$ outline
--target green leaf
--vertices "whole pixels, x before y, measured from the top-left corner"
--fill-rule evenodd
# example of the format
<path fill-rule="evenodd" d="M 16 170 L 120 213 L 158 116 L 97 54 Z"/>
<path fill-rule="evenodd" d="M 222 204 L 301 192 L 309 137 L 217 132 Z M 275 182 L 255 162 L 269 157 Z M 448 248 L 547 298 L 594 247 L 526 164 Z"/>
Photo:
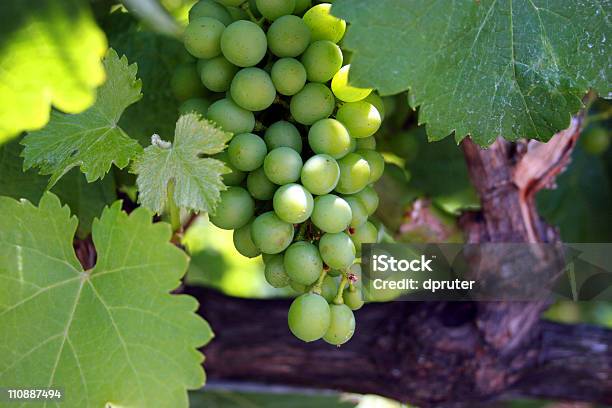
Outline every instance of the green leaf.
<path fill-rule="evenodd" d="M 134 164 L 134 171 L 137 175 L 140 203 L 159 214 L 166 207 L 168 185 L 172 180 L 174 184 L 174 201 L 178 207 L 196 211 L 212 212 L 220 197 L 220 192 L 226 188 L 222 181 L 222 175 L 230 171 L 221 161 L 211 158 L 200 158 L 202 154 L 214 154 L 223 150 L 233 134 L 223 131 L 212 123 L 194 114 L 188 114 L 180 117 L 177 124 L 173 143 L 163 141 L 155 134 L 152 139 L 152 145 L 146 148 L 143 154 L 137 158 Z"/>
<path fill-rule="evenodd" d="M 510 140 L 527 137 L 546 141 L 556 132 L 569 126 L 570 116 L 581 108 L 581 98 L 590 87 L 605 97 L 612 97 L 611 80 L 612 30 L 610 22 L 611 0 L 513 0 L 509 1 L 485 0 L 434 1 L 426 0 L 337 0 L 331 12 L 349 21 L 351 25 L 344 40 L 344 46 L 354 52 L 350 80 L 357 85 L 377 88 L 384 95 L 409 90 L 410 104 L 415 108 L 420 105 L 419 123 L 426 123 L 429 139 L 439 140 L 454 132 L 458 141 L 469 135 L 480 145 L 490 145 L 499 134 Z"/>
<path fill-rule="evenodd" d="M 189 296 L 169 294 L 177 286 L 187 267 L 188 257 L 169 242 L 171 231 L 168 224 L 151 222 L 151 213 L 141 207 L 128 215 L 120 210 L 120 201 L 105 210 L 93 226 L 93 241 L 97 249 L 97 265 L 84 272 L 71 246 L 77 221 L 53 194 L 46 192 L 37 208 L 28 202 L 0 196 L 0 282 L 0 383 L 18 387 L 37 386 L 64 387 L 64 407 L 102 407 L 109 403 L 115 406 L 152 407 L 156 406 L 187 407 L 187 390 L 200 387 L 205 380 L 201 364 L 203 358 L 196 348 L 206 344 L 213 335 L 207 323 L 195 314 L 197 302 Z"/>
<path fill-rule="evenodd" d="M 55 185 L 51 191 L 58 195 L 62 203 L 67 204 L 79 220 L 77 235 L 82 238 L 88 235 L 91 231 L 91 225 L 94 218 L 98 216 L 104 207 L 117 199 L 114 178 L 108 177 L 93 183 L 87 183 L 85 176 L 76 169 L 72 169 Z M 21 149 L 18 140 L 14 140 L 0 147 L 0 194 L 18 199 L 24 198 L 32 202 L 38 202 L 46 189 L 47 179 L 37 174 L 35 170 L 22 171 L 23 165 L 23 160 L 20 156 Z"/>
<path fill-rule="evenodd" d="M 106 49 L 106 41 L 104 35 L 96 25 L 92 17 L 88 2 L 81 0 L 2 0 L 0 7 L 0 144 L 26 130 L 40 129 L 49 121 L 50 104 L 65 112 L 78 113 L 89 107 L 95 101 L 95 88 L 104 81 L 105 75 L 100 61 Z"/>
<path fill-rule="evenodd" d="M 89 182 L 102 178 L 109 170 L 113 163 L 120 168 L 124 168 L 143 148 L 126 134 L 117 124 L 124 109 L 140 99 L 141 81 L 136 79 L 137 65 L 129 65 L 125 57 L 119 58 L 114 50 L 110 49 L 103 62 L 108 77 L 106 82 L 99 88 L 96 103 L 84 113 L 73 115 L 52 111 L 51 121 L 44 129 L 30 133 L 23 139 L 24 149 L 24 168 L 39 167 L 41 174 L 52 175 L 48 186 L 52 186 L 73 167 L 79 166 Z"/>

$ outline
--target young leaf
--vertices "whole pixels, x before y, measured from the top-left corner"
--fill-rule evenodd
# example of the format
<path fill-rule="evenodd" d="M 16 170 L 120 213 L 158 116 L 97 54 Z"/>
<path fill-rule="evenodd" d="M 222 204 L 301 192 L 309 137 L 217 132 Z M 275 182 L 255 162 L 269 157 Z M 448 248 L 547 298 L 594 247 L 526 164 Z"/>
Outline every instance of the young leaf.
<path fill-rule="evenodd" d="M 120 201 L 105 210 L 93 226 L 93 240 L 97 249 L 97 264 L 91 270 L 83 271 L 72 248 L 72 243 L 77 221 L 52 193 L 45 193 L 37 208 L 28 202 L 0 197 L 0 262 L 0 384 L 33 385 L 64 388 L 64 406 L 72 407 L 134 406 L 151 407 L 156 406 L 187 407 L 187 389 L 199 388 L 203 383 L 202 356 L 196 349 L 211 340 L 212 333 L 208 324 L 194 313 L 198 303 L 191 297 L 170 294 L 187 268 L 188 257 L 169 242 L 171 231 L 166 223 L 151 223 L 151 213 L 142 207 L 128 215 L 121 211 Z"/>
<path fill-rule="evenodd" d="M 107 73 L 107 81 L 99 88 L 95 104 L 83 113 L 72 115 L 53 111 L 51 117 L 51 121 L 44 129 L 30 133 L 23 139 L 24 151 L 24 168 L 39 167 L 41 174 L 50 174 L 49 188 L 73 167 L 79 166 L 89 182 L 102 178 L 109 170 L 113 163 L 120 168 L 126 167 L 131 159 L 143 150 L 141 146 L 127 135 L 117 124 L 124 109 L 141 98 L 141 81 L 136 79 L 137 65 L 129 65 L 125 57 L 120 59 L 114 50 L 110 48 L 103 62 Z"/>
<path fill-rule="evenodd" d="M 419 123 L 426 123 L 429 139 L 438 140 L 454 132 L 457 141 L 469 134 L 480 145 L 490 145 L 499 134 L 511 140 L 525 137 L 547 140 L 556 132 L 569 126 L 570 115 L 580 110 L 582 97 L 590 87 L 605 97 L 612 96 L 611 80 L 612 26 L 610 22 L 611 0 L 502 1 L 488 0 L 462 0 L 453 2 L 421 0 L 337 0 L 331 11 L 352 23 L 343 44 L 354 53 L 349 80 L 359 86 L 378 88 L 383 95 L 409 90 L 410 103 L 414 107 L 420 106 Z"/>
<path fill-rule="evenodd" d="M 0 144 L 26 130 L 40 129 L 49 121 L 50 104 L 65 112 L 76 113 L 88 108 L 95 101 L 95 88 L 104 81 L 104 71 L 100 61 L 106 49 L 106 41 L 104 35 L 96 25 L 86 0 L 2 0 L 0 4 L 0 37 L 2 44 L 0 51 Z"/>
<path fill-rule="evenodd" d="M 137 158 L 134 164 L 134 171 L 137 175 L 137 185 L 139 189 L 139 198 L 142 205 L 160 214 L 166 206 L 168 185 L 171 180 L 174 184 L 174 201 L 178 207 L 198 211 L 212 212 L 220 196 L 220 191 L 225 190 L 221 175 L 230 171 L 221 161 L 211 158 L 200 158 L 202 154 L 214 154 L 223 150 L 233 134 L 225 132 L 210 122 L 194 114 L 187 114 L 180 117 L 177 123 L 173 143 L 161 141 L 157 135 L 153 136 L 151 146 L 147 147 L 142 155 Z"/>

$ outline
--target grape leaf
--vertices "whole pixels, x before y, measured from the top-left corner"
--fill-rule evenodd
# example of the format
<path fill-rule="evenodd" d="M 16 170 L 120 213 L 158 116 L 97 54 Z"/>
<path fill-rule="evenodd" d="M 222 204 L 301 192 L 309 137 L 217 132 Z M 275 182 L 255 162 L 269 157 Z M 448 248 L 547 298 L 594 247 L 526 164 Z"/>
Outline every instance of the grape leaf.
<path fill-rule="evenodd" d="M 439 140 L 454 132 L 457 141 L 469 134 L 479 145 L 490 145 L 499 134 L 510 140 L 527 137 L 546 141 L 555 133 L 569 126 L 570 116 L 581 108 L 581 99 L 590 87 L 605 97 L 611 97 L 612 27 L 610 23 L 611 0 L 512 0 L 508 1 L 486 0 L 433 1 L 427 0 L 337 0 L 331 12 L 349 21 L 351 25 L 344 40 L 344 46 L 353 52 L 350 80 L 357 85 L 377 88 L 384 95 L 409 90 L 409 102 L 413 108 L 420 106 L 419 123 L 426 123 L 430 140 Z"/>
<path fill-rule="evenodd" d="M 187 267 L 188 257 L 169 242 L 171 231 L 166 223 L 152 224 L 149 210 L 140 208 L 128 215 L 121 211 L 121 203 L 117 202 L 103 211 L 101 218 L 93 223 L 93 241 L 97 249 L 97 265 L 84 272 L 71 246 L 77 221 L 52 193 L 44 193 L 38 208 L 27 202 L 0 196 L 0 284 L 0 383 L 24 387 L 35 385 L 64 388 L 64 407 L 102 407 L 109 403 L 115 406 L 187 406 L 187 390 L 200 387 L 205 380 L 201 364 L 204 357 L 195 349 L 210 341 L 212 333 L 208 324 L 194 313 L 198 303 L 190 296 L 169 294 L 178 284 Z"/>
<path fill-rule="evenodd" d="M 104 207 L 117 199 L 114 178 L 108 177 L 93 183 L 88 183 L 82 173 L 75 168 L 69 171 L 65 176 L 61 178 L 51 191 L 58 195 L 62 203 L 67 204 L 77 216 L 79 220 L 77 235 L 83 238 L 91 232 L 91 225 L 94 218 L 98 216 Z M 4 195 L 18 199 L 24 198 L 32 202 L 38 202 L 45 190 L 48 181 L 46 177 L 40 176 L 34 170 L 22 171 L 23 165 L 23 160 L 20 156 L 21 147 L 16 139 L 0 147 L 0 196 Z"/>
<path fill-rule="evenodd" d="M 126 167 L 131 159 L 143 150 L 141 146 L 127 135 L 117 124 L 125 108 L 141 98 L 141 81 L 136 79 L 137 65 L 129 65 L 125 57 L 119 58 L 114 50 L 110 48 L 103 62 L 108 76 L 107 80 L 98 90 L 97 100 L 93 106 L 84 112 L 73 115 L 53 111 L 50 123 L 41 130 L 29 133 L 23 140 L 24 150 L 24 168 L 40 167 L 40 174 L 51 175 L 49 186 L 53 186 L 68 170 L 79 165 L 89 182 L 102 178 L 109 170 L 113 163 L 120 168 Z"/>
<path fill-rule="evenodd" d="M 0 4 L 0 121 L 0 144 L 26 130 L 40 129 L 49 121 L 50 104 L 65 112 L 76 113 L 88 108 L 95 101 L 95 88 L 104 81 L 105 75 L 100 61 L 106 49 L 106 41 L 104 35 L 95 24 L 88 3 L 83 0 L 2 0 Z"/>
<path fill-rule="evenodd" d="M 181 116 L 177 122 L 173 143 L 161 141 L 156 134 L 152 139 L 152 145 L 146 148 L 143 154 L 136 159 L 133 169 L 137 175 L 137 185 L 139 189 L 139 199 L 142 205 L 160 214 L 166 206 L 168 187 L 171 180 L 174 184 L 174 201 L 178 207 L 196 211 L 213 211 L 220 197 L 220 191 L 226 190 L 221 175 L 231 171 L 221 161 L 211 158 L 201 158 L 201 154 L 213 154 L 222 151 L 226 146 L 226 142 L 232 137 L 231 133 L 225 132 L 210 122 L 193 113 Z"/>

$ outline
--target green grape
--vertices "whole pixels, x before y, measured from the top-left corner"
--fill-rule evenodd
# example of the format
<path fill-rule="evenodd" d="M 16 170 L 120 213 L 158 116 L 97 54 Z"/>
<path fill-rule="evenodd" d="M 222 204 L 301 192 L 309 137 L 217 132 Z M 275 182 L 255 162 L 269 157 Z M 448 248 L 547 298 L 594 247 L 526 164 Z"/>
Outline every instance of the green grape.
<path fill-rule="evenodd" d="M 255 119 L 253 113 L 236 105 L 231 99 L 225 98 L 215 102 L 209 107 L 207 117 L 211 120 L 215 122 L 226 131 L 236 134 L 251 132 L 254 128 L 255 124 Z"/>
<path fill-rule="evenodd" d="M 306 71 L 302 64 L 297 60 L 293 58 L 281 58 L 272 65 L 271 74 L 272 81 L 278 93 L 288 96 L 294 95 L 304 88 L 307 77 Z"/>
<path fill-rule="evenodd" d="M 263 253 L 272 254 L 276 254 L 285 250 L 292 242 L 294 233 L 294 229 L 292 224 L 282 221 L 273 211 L 269 211 L 258 216 L 253 222 L 251 226 L 251 236 L 255 244 Z"/>
<path fill-rule="evenodd" d="M 319 82 L 323 83 L 328 81 L 333 78 L 336 73 L 342 67 L 343 58 L 341 49 L 335 43 L 325 40 L 311 43 L 301 57 L 301 61 L 306 71 L 308 80 L 312 82 Z"/>
<path fill-rule="evenodd" d="M 331 316 L 330 308 L 326 300 L 320 295 L 311 293 L 307 293 L 296 298 L 291 305 L 288 314 L 288 325 L 292 333 L 298 338 L 306 342 L 314 341 L 323 337 L 330 326 Z"/>
<path fill-rule="evenodd" d="M 262 253 L 261 256 L 264 263 L 264 264 L 274 257 L 275 256 L 274 254 L 270 254 Z"/>
<path fill-rule="evenodd" d="M 314 201 L 311 193 L 302 186 L 294 183 L 282 185 L 274 194 L 273 201 L 273 208 L 278 217 L 287 222 L 295 224 L 304 222 L 309 218 L 313 211 Z"/>
<path fill-rule="evenodd" d="M 582 138 L 582 145 L 585 151 L 593 155 L 599 155 L 606 151 L 610 144 L 610 136 L 606 129 L 602 127 L 598 126 L 592 128 L 585 132 Z"/>
<path fill-rule="evenodd" d="M 205 63 L 209 61 L 209 59 L 199 58 L 201 59 L 197 59 L 195 65 L 196 63 L 196 70 L 199 74 L 200 73 Z"/>
<path fill-rule="evenodd" d="M 223 183 L 227 186 L 234 186 L 239 185 L 243 181 L 246 176 L 246 173 L 237 169 L 230 163 L 227 151 L 223 151 L 213 156 L 213 158 L 217 159 L 224 162 L 227 167 L 232 171 L 223 175 Z"/>
<path fill-rule="evenodd" d="M 349 151 L 349 153 L 352 153 L 356 151 L 357 145 L 356 140 L 358 140 L 352 137 L 351 136 L 351 141 Z"/>
<path fill-rule="evenodd" d="M 329 270 L 328 270 L 327 274 L 332 277 L 336 277 L 341 275 L 342 273 L 342 272 L 338 270 L 331 269 Z"/>
<path fill-rule="evenodd" d="M 194 4 L 189 11 L 189 22 L 193 21 L 201 17 L 207 17 L 215 19 L 221 22 L 225 26 L 229 25 L 233 20 L 226 8 L 221 5 L 215 1 L 211 0 L 201 0 Z"/>
<path fill-rule="evenodd" d="M 353 335 L 355 330 L 355 318 L 351 309 L 347 306 L 343 304 L 338 305 L 334 304 L 330 306 L 330 325 L 323 338 L 328 343 L 334 345 L 340 345 L 349 341 Z"/>
<path fill-rule="evenodd" d="M 295 7 L 295 0 L 256 0 L 256 4 L 259 11 L 265 18 L 271 21 L 275 20 L 282 16 L 288 15 L 292 13 Z"/>
<path fill-rule="evenodd" d="M 237 7 L 239 6 L 247 0 L 215 0 L 227 7 Z"/>
<path fill-rule="evenodd" d="M 254 202 L 252 198 L 244 188 L 232 186 L 220 193 L 220 200 L 213 215 L 208 214 L 210 221 L 216 226 L 223 229 L 236 229 L 241 227 L 248 223 L 251 218 L 254 214 Z"/>
<path fill-rule="evenodd" d="M 184 63 L 177 66 L 173 72 L 170 82 L 170 86 L 173 93 L 177 100 L 183 101 L 200 96 L 204 94 L 204 90 L 196 69 L 196 64 L 192 63 Z"/>
<path fill-rule="evenodd" d="M 206 17 L 201 17 L 190 22 L 184 30 L 183 38 L 185 47 L 189 53 L 198 58 L 212 58 L 218 56 L 221 52 L 220 44 L 221 38 L 225 28 L 224 24 L 214 18 Z"/>
<path fill-rule="evenodd" d="M 312 0 L 296 0 L 295 9 L 294 7 L 293 13 L 294 15 L 298 15 L 303 14 L 306 10 L 310 8 L 312 4 Z"/>
<path fill-rule="evenodd" d="M 301 181 L 305 188 L 313 194 L 318 195 L 323 195 L 332 191 L 336 186 L 338 182 L 340 174 L 340 170 L 336 161 L 331 156 L 324 154 L 319 154 L 309 158 L 304 164 L 301 171 Z"/>
<path fill-rule="evenodd" d="M 324 3 L 313 7 L 304 14 L 303 19 L 310 29 L 312 34 L 311 41 L 326 40 L 338 43 L 344 35 L 346 28 L 346 23 L 345 21 L 334 16 L 330 13 L 331 5 L 332 4 Z"/>
<path fill-rule="evenodd" d="M 364 224 L 367 220 L 369 215 L 365 206 L 359 199 L 353 196 L 344 196 L 344 200 L 350 205 L 352 217 L 349 226 L 353 228 L 359 227 Z"/>
<path fill-rule="evenodd" d="M 323 281 L 321 287 L 321 295 L 325 298 L 328 303 L 332 303 L 337 293 L 338 287 L 335 277 L 330 276 L 328 272 Z"/>
<path fill-rule="evenodd" d="M 323 84 L 315 83 L 307 83 L 303 89 L 291 98 L 290 105 L 290 112 L 294 119 L 299 123 L 306 125 L 311 125 L 317 121 L 329 117 L 335 108 L 335 99 L 330 89 Z"/>
<path fill-rule="evenodd" d="M 310 43 L 310 29 L 301 18 L 291 15 L 284 15 L 272 23 L 268 30 L 267 35 L 268 47 L 273 54 L 279 57 L 296 57 L 303 53 Z"/>
<path fill-rule="evenodd" d="M 278 186 L 270 181 L 265 175 L 263 167 L 261 167 L 249 173 L 247 177 L 247 188 L 252 197 L 258 200 L 268 200 L 272 199 L 276 190 Z"/>
<path fill-rule="evenodd" d="M 338 269 L 343 270 L 351 266 L 355 259 L 356 250 L 353 242 L 349 236 L 343 232 L 337 233 L 325 233 L 321 238 L 319 244 L 319 250 L 322 258 L 326 265 L 333 269 Z"/>
<path fill-rule="evenodd" d="M 339 108 L 335 117 L 346 126 L 352 137 L 359 138 L 371 136 L 378 130 L 381 124 L 381 116 L 377 109 L 370 103 L 363 101 L 345 103 Z"/>
<path fill-rule="evenodd" d="M 290 245 L 285 252 L 284 257 L 284 264 L 285 270 L 292 281 L 305 285 L 310 285 L 316 282 L 323 269 L 323 263 L 317 247 L 309 242 L 305 241 L 299 241 Z"/>
<path fill-rule="evenodd" d="M 370 137 L 354 139 L 356 140 L 356 149 L 361 150 L 375 150 L 376 148 L 376 140 L 374 136 L 368 136 Z"/>
<path fill-rule="evenodd" d="M 272 81 L 267 72 L 259 68 L 249 67 L 251 68 L 245 68 L 239 71 L 232 80 L 230 89 L 232 100 L 240 106 L 251 111 L 260 111 L 265 109 L 272 105 L 276 96 L 276 90 Z"/>
<path fill-rule="evenodd" d="M 288 147 L 299 153 L 302 151 L 302 140 L 299 131 L 294 125 L 289 122 L 281 120 L 274 123 L 267 128 L 264 135 L 264 140 L 269 151 L 279 147 Z"/>
<path fill-rule="evenodd" d="M 261 252 L 255 245 L 252 240 L 251 235 L 251 226 L 252 222 L 250 222 L 245 225 L 239 228 L 234 230 L 233 235 L 233 240 L 234 246 L 238 252 L 244 256 L 249 258 L 253 258 L 261 254 Z"/>
<path fill-rule="evenodd" d="M 372 92 L 363 100 L 373 105 L 378 111 L 381 117 L 381 121 L 384 120 L 386 113 L 385 105 L 381 97 L 375 92 Z"/>
<path fill-rule="evenodd" d="M 216 92 L 226 92 L 230 87 L 232 80 L 238 71 L 238 67 L 230 63 L 227 59 L 222 56 L 219 56 L 203 62 L 199 71 L 202 83 L 210 90 Z"/>
<path fill-rule="evenodd" d="M 352 311 L 359 310 L 364 304 L 363 296 L 360 289 L 351 284 L 350 287 L 344 290 L 343 295 L 344 304 L 348 306 Z"/>
<path fill-rule="evenodd" d="M 313 151 L 318 154 L 326 154 L 335 159 L 341 158 L 349 152 L 351 145 L 351 138 L 347 130 L 343 124 L 334 119 L 326 118 L 315 122 L 311 127 L 308 133 L 308 138 L 309 144 Z"/>
<path fill-rule="evenodd" d="M 290 281 L 289 277 L 286 272 L 284 266 L 284 258 L 282 254 L 272 255 L 265 262 L 264 275 L 267 282 L 272 286 L 276 288 L 282 288 L 288 286 Z"/>
<path fill-rule="evenodd" d="M 262 138 L 252 133 L 243 133 L 235 136 L 232 139 L 227 150 L 229 159 L 233 166 L 242 171 L 252 171 L 262 166 L 265 157 L 267 153 L 266 145 Z"/>
<path fill-rule="evenodd" d="M 373 187 L 367 186 L 362 190 L 352 196 L 361 202 L 364 206 L 366 210 L 368 215 L 373 214 L 376 210 L 378 206 L 379 202 L 379 198 L 376 192 Z"/>
<path fill-rule="evenodd" d="M 361 156 L 355 153 L 350 153 L 338 161 L 340 169 L 340 178 L 335 190 L 343 194 L 351 194 L 356 193 L 363 189 L 368 183 L 370 176 L 370 168 L 368 162 Z"/>
<path fill-rule="evenodd" d="M 350 65 L 346 65 L 336 72 L 332 79 L 331 88 L 335 96 L 339 99 L 345 102 L 354 102 L 362 100 L 372 93 L 372 88 L 360 88 L 350 85 L 349 84 L 349 73 Z"/>
<path fill-rule="evenodd" d="M 301 284 L 290 280 L 289 286 L 295 291 L 299 293 L 304 293 L 308 290 L 308 286 L 304 285 Z"/>
<path fill-rule="evenodd" d="M 182 103 L 179 107 L 179 113 L 182 115 L 189 113 L 196 113 L 201 116 L 205 116 L 210 105 L 210 101 L 206 99 L 202 98 L 190 98 Z"/>
<path fill-rule="evenodd" d="M 244 20 L 248 20 L 250 19 L 248 14 L 246 11 L 239 7 L 235 7 L 229 6 L 231 7 L 227 7 L 228 12 L 230 15 L 232 19 L 232 21 Z"/>
<path fill-rule="evenodd" d="M 359 150 L 355 152 L 360 155 L 367 161 L 370 168 L 370 177 L 368 183 L 373 183 L 377 181 L 382 175 L 384 171 L 385 162 L 383 156 L 379 153 L 374 150 Z"/>
<path fill-rule="evenodd" d="M 262 16 L 258 9 L 256 4 L 256 0 L 248 0 L 248 6 L 253 15 L 257 18 L 263 17 Z"/>
<path fill-rule="evenodd" d="M 256 65 L 262 60 L 266 53 L 267 47 L 266 35 L 258 25 L 250 21 L 240 20 L 228 25 L 222 35 L 220 44 L 223 55 L 232 63 L 240 67 L 247 67 Z"/>
<path fill-rule="evenodd" d="M 361 245 L 367 243 L 376 243 L 378 239 L 378 230 L 372 223 L 368 221 L 361 226 L 354 229 L 350 235 L 351 238 L 355 246 L 357 253 L 361 253 Z"/>
<path fill-rule="evenodd" d="M 278 185 L 282 185 L 295 182 L 300 178 L 300 174 L 302 167 L 302 160 L 299 154 L 293 149 L 286 147 L 278 147 L 269 152 L 264 161 L 264 171 L 269 180 Z"/>
<path fill-rule="evenodd" d="M 314 201 L 314 208 L 312 212 L 312 222 L 321 230 L 328 233 L 337 233 L 347 229 L 352 219 L 352 215 L 351 208 L 345 200 L 335 195 L 329 194 L 327 195 L 319 196 Z"/>

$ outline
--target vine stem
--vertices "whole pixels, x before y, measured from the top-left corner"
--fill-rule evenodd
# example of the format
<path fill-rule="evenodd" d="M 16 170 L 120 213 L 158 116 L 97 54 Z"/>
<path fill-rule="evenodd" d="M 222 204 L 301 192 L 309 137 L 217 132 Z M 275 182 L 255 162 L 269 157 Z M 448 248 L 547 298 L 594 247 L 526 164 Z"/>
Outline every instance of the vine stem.
<path fill-rule="evenodd" d="M 176 203 L 174 199 L 174 191 L 175 189 L 174 180 L 170 180 L 168 184 L 167 194 L 168 210 L 171 224 L 173 232 L 179 231 L 182 227 L 180 219 L 180 210 Z"/>
<path fill-rule="evenodd" d="M 336 296 L 333 301 L 334 304 L 339 305 L 343 304 L 344 302 L 343 298 L 343 294 L 345 287 L 348 282 L 348 278 L 346 274 L 347 273 L 343 271 L 342 279 L 339 285 L 338 291 Z"/>

